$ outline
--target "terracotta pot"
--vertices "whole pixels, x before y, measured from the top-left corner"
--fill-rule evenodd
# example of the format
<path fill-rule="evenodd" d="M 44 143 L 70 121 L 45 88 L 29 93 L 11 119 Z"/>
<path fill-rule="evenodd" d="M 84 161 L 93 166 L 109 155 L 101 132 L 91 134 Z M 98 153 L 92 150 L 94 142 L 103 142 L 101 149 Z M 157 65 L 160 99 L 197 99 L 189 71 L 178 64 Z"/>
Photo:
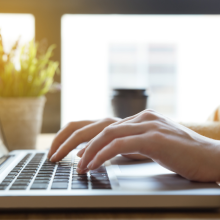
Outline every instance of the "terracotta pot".
<path fill-rule="evenodd" d="M 37 136 L 40 132 L 42 123 L 42 118 L 44 106 L 46 99 L 45 97 L 36 97 L 32 98 L 0 98 L 0 119 L 2 127 L 3 132 L 8 150 L 25 149 L 35 149 Z"/>

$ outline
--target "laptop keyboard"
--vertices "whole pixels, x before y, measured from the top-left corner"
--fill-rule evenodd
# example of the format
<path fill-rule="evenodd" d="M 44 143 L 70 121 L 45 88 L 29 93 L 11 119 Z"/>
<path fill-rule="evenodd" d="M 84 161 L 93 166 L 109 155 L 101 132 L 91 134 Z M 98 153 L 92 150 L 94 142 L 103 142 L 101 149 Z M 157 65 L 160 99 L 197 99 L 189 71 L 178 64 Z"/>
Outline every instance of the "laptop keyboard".
<path fill-rule="evenodd" d="M 112 189 L 105 166 L 103 165 L 99 168 L 95 170 L 89 172 L 85 174 L 78 174 L 76 171 L 77 165 L 80 159 L 81 158 L 75 157 L 73 161 L 71 157 L 66 157 L 61 161 L 57 163 L 53 163 L 47 160 L 45 153 L 38 153 L 34 154 L 27 154 L 11 171 L 0 184 L 0 190 L 66 190 L 70 189 L 72 190 L 105 189 Z"/>

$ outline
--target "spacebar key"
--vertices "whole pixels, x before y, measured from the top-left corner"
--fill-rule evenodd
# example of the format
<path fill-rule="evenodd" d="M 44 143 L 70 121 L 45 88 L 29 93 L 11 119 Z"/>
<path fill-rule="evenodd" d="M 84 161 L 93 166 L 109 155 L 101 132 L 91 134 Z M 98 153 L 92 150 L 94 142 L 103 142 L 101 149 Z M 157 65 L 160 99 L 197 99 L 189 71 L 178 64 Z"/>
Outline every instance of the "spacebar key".
<path fill-rule="evenodd" d="M 48 186 L 48 184 L 33 184 L 30 189 L 33 190 L 44 190 L 45 189 L 46 190 Z"/>
<path fill-rule="evenodd" d="M 51 187 L 51 189 L 67 189 L 68 187 L 68 183 L 53 183 Z"/>

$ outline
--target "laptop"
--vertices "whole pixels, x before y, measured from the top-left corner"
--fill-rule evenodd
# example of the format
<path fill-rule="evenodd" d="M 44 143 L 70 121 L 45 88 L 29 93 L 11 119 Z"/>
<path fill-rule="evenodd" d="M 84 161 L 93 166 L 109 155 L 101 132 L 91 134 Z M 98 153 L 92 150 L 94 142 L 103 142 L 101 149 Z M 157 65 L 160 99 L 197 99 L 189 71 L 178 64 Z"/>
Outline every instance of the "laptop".
<path fill-rule="evenodd" d="M 19 150 L 8 152 L 2 141 L 0 147 L 0 209 L 55 209 L 103 208 L 188 208 L 220 208 L 220 189 L 217 183 L 201 183 L 189 181 L 166 169 L 149 159 L 142 161 L 136 161 L 125 158 L 119 155 L 112 159 L 104 163 L 101 167 L 86 174 L 81 175 L 76 172 L 77 164 L 80 158 L 76 156 L 77 152 L 83 147 L 83 144 L 79 146 L 58 163 L 52 163 L 47 160 L 47 151 L 27 150 Z"/>

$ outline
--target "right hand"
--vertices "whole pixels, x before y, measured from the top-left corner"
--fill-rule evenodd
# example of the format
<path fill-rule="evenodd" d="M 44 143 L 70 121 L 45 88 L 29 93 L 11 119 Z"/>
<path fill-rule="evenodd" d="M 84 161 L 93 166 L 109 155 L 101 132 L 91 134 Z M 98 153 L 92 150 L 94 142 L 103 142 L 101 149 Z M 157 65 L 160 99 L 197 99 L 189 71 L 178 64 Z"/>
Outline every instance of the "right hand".
<path fill-rule="evenodd" d="M 144 110 L 138 114 L 124 119 L 111 125 L 106 128 L 90 141 L 85 148 L 80 150 L 77 155 L 81 157 L 76 171 L 81 174 L 88 172 L 90 170 L 94 170 L 100 167 L 105 161 L 109 160 L 119 154 L 131 154 L 136 153 L 150 158 L 162 166 L 176 173 L 189 180 L 204 182 L 214 182 L 220 180 L 220 141 L 205 137 L 175 122 L 152 110 Z"/>
<path fill-rule="evenodd" d="M 84 142 L 88 142 L 101 132 L 104 128 L 111 124 L 120 120 L 121 119 L 115 118 L 108 118 L 104 119 L 95 121 L 80 121 L 72 122 L 68 123 L 65 127 L 58 132 L 56 136 L 48 153 L 48 159 L 52 160 L 54 162 L 59 161 L 65 157 L 70 151 L 74 149 L 80 144 Z"/>

